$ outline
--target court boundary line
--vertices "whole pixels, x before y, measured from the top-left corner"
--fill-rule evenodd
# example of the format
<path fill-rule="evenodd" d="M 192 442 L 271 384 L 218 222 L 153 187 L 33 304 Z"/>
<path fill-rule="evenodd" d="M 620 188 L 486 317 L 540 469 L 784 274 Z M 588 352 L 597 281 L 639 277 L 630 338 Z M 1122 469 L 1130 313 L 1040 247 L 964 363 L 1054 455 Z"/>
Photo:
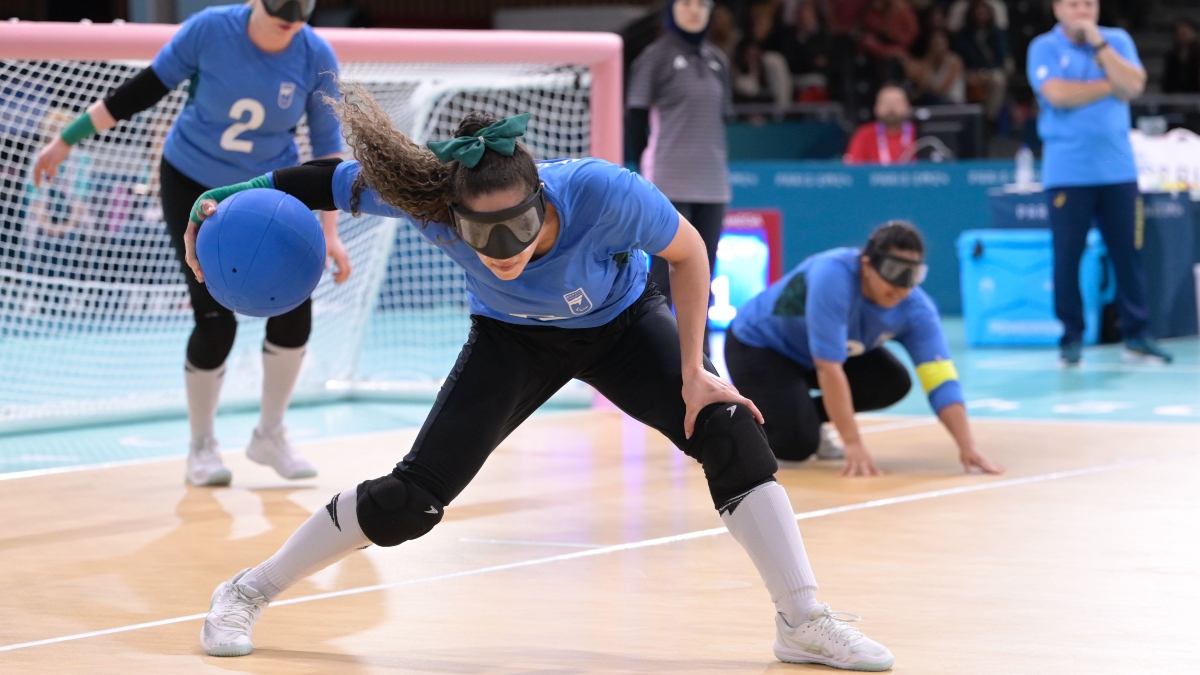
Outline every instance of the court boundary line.
<path fill-rule="evenodd" d="M 724 534 L 728 529 L 720 527 L 556 555 L 453 572 L 444 574 L 309 595 L 270 603 L 278 607 L 357 595 L 378 591 L 524 568 L 670 544 Z M 1169 461 L 1194 456 L 1196 452 L 1181 452 L 1157 457 L 1133 459 L 1101 465 L 987 482 L 878 499 L 794 514 L 797 521 L 958 495 L 1090 475 Z M 0 652 L 5 652 L 116 634 L 198 620 L 206 618 L 206 612 L 117 627 L 0 646 Z"/>

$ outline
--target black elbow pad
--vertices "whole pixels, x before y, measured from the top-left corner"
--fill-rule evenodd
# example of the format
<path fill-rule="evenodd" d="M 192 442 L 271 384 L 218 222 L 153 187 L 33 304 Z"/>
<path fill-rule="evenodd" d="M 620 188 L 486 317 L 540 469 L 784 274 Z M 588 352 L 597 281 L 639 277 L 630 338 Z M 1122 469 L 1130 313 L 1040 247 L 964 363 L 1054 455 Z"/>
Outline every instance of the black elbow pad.
<path fill-rule="evenodd" d="M 136 114 L 153 106 L 169 93 L 170 89 L 162 82 L 151 67 L 147 67 L 121 84 L 104 99 L 104 103 L 109 113 L 117 120 L 129 120 Z"/>
<path fill-rule="evenodd" d="M 334 174 L 337 167 L 343 160 L 339 158 L 323 158 L 307 162 L 299 166 L 276 170 L 273 174 L 275 188 L 297 198 L 309 208 L 315 210 L 333 211 L 338 210 L 334 200 L 333 183 Z"/>

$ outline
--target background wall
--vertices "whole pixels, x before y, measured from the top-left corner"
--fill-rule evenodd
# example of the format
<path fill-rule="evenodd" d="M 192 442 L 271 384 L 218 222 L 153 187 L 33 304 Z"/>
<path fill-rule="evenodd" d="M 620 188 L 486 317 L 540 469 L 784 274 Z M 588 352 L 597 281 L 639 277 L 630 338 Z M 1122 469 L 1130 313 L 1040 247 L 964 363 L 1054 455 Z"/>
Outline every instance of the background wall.
<path fill-rule="evenodd" d="M 790 269 L 813 253 L 839 246 L 861 246 L 874 227 L 892 218 L 913 221 L 925 236 L 931 273 L 923 286 L 947 315 L 961 313 L 958 261 L 953 243 L 962 230 L 990 227 L 988 189 L 1012 182 L 1013 165 L 1011 161 L 978 160 L 944 164 L 923 164 L 900 167 L 854 167 L 835 162 L 806 161 L 774 162 L 732 161 L 733 207 L 779 208 L 783 213 L 785 266 Z"/>

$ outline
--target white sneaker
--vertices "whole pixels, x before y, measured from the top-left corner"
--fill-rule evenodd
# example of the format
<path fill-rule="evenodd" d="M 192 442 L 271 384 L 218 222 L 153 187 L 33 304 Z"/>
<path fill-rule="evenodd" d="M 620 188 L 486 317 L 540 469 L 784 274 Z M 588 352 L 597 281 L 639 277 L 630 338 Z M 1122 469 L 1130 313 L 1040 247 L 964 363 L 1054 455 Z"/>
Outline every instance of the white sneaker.
<path fill-rule="evenodd" d="M 844 445 L 841 443 L 840 438 L 836 437 L 828 424 L 822 424 L 820 428 L 820 439 L 818 448 L 816 454 L 818 459 L 825 460 L 837 460 L 844 459 L 845 453 Z"/>
<path fill-rule="evenodd" d="M 219 452 L 217 440 L 209 435 L 191 442 L 187 459 L 185 477 L 186 482 L 196 486 L 228 486 L 231 481 L 231 473 L 224 465 Z"/>
<path fill-rule="evenodd" d="M 861 620 L 857 615 L 831 611 L 827 605 L 822 604 L 810 612 L 808 621 L 794 628 L 788 625 L 781 614 L 776 614 L 777 634 L 774 650 L 776 657 L 782 661 L 792 663 L 815 663 L 842 669 L 862 671 L 883 671 L 892 667 L 895 658 L 887 648 L 868 638 L 849 623 Z"/>
<path fill-rule="evenodd" d="M 315 467 L 306 459 L 295 453 L 286 435 L 286 428 L 281 425 L 274 430 L 265 433 L 256 428 L 246 451 L 246 457 L 257 463 L 272 467 L 281 476 L 288 479 L 310 478 L 318 475 Z"/>
<path fill-rule="evenodd" d="M 261 593 L 249 586 L 237 583 L 251 568 L 246 568 L 228 581 L 221 583 L 213 592 L 209 611 L 200 634 L 200 643 L 205 652 L 211 656 L 228 657 L 249 655 L 253 650 L 251 635 L 255 623 L 269 602 Z"/>

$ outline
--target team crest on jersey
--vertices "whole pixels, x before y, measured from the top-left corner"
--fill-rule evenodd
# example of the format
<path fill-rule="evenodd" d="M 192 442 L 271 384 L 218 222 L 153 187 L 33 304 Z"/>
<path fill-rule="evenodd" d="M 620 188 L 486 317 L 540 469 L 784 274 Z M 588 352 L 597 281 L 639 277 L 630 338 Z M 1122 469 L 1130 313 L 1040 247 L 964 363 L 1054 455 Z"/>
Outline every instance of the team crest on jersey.
<path fill-rule="evenodd" d="M 293 102 L 296 85 L 291 82 L 283 82 L 280 86 L 278 98 L 278 106 L 282 109 L 286 109 L 291 106 Z"/>
<path fill-rule="evenodd" d="M 576 316 L 585 315 L 593 309 L 593 305 L 590 299 L 582 288 L 580 288 L 563 295 L 572 314 Z"/>

